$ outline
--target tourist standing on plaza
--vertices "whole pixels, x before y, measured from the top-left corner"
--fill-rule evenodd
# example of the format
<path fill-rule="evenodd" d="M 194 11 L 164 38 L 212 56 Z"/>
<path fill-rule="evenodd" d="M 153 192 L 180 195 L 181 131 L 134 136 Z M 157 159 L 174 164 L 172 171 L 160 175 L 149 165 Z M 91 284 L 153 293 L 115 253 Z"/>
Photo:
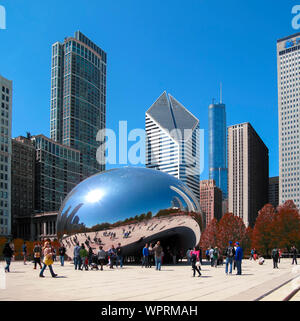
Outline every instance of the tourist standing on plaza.
<path fill-rule="evenodd" d="M 157 241 L 157 242 L 153 249 L 154 251 L 155 256 L 155 260 L 156 270 L 159 270 L 160 272 L 162 263 L 163 249 L 161 245 L 160 246 L 160 241 Z"/>
<path fill-rule="evenodd" d="M 189 248 L 186 253 L 187 263 L 189 266 L 191 263 L 191 253 L 192 249 L 190 248 Z"/>
<path fill-rule="evenodd" d="M 191 251 L 191 260 L 193 272 L 193 276 L 194 278 L 197 270 L 198 276 L 199 278 L 201 275 L 200 268 L 201 270 L 200 263 L 200 251 L 198 247 L 195 247 L 194 250 Z"/>
<path fill-rule="evenodd" d="M 149 260 L 148 262 L 149 256 L 148 242 L 147 244 L 146 242 L 145 246 L 142 251 L 143 258 L 142 261 L 142 268 L 144 265 L 146 269 L 149 265 Z"/>
<path fill-rule="evenodd" d="M 81 249 L 78 242 L 77 244 L 76 242 L 76 246 L 74 248 L 74 254 L 73 252 L 74 258 L 74 265 L 76 271 L 78 267 L 79 270 L 81 270 L 81 266 L 80 249 Z"/>
<path fill-rule="evenodd" d="M 24 261 L 24 265 L 26 265 L 26 261 L 27 251 L 27 246 L 25 240 L 22 246 L 22 250 Z"/>
<path fill-rule="evenodd" d="M 254 249 L 251 249 L 249 260 L 252 260 L 253 258 L 254 253 Z"/>
<path fill-rule="evenodd" d="M 153 263 L 154 266 L 154 256 L 153 245 L 151 242 L 148 248 L 148 262 L 150 269 Z"/>
<path fill-rule="evenodd" d="M 272 251 L 272 256 L 271 254 L 273 261 L 273 266 L 274 270 L 276 268 L 278 268 L 278 264 L 279 252 L 277 248 L 278 247 L 274 247 L 274 249 Z"/>
<path fill-rule="evenodd" d="M 119 263 L 120 264 L 120 268 L 123 268 L 123 250 L 121 246 L 121 243 L 118 243 L 118 247 L 116 249 L 117 259 L 116 263 L 117 267 Z"/>
<path fill-rule="evenodd" d="M 294 245 L 291 250 L 292 250 L 292 258 L 293 256 L 292 264 L 294 264 L 294 261 L 297 266 L 297 258 L 298 250 Z"/>
<path fill-rule="evenodd" d="M 279 254 L 278 259 L 279 264 L 280 262 L 280 261 L 282 254 L 282 250 L 280 249 L 278 249 Z"/>
<path fill-rule="evenodd" d="M 3 252 L 3 256 L 6 263 L 5 272 L 10 272 L 10 266 L 11 262 L 14 252 L 9 242 L 7 242 L 4 247 Z"/>
<path fill-rule="evenodd" d="M 210 262 L 210 258 L 209 251 L 211 250 L 207 249 L 206 248 L 205 254 L 207 262 Z"/>
<path fill-rule="evenodd" d="M 62 242 L 61 245 L 58 251 L 59 251 L 59 255 L 61 266 L 64 266 L 64 259 L 66 251 L 66 249 L 64 245 L 63 244 Z"/>
<path fill-rule="evenodd" d="M 241 275 L 242 273 L 242 267 L 243 251 L 239 244 L 239 242 L 236 242 L 235 258 L 237 270 L 237 275 Z"/>
<path fill-rule="evenodd" d="M 34 269 L 36 269 L 38 263 L 40 267 L 40 269 L 42 269 L 41 260 L 41 254 L 42 250 L 39 244 L 37 243 L 36 243 L 33 250 L 34 262 Z"/>
<path fill-rule="evenodd" d="M 229 241 L 229 245 L 226 250 L 225 254 L 226 256 L 226 260 L 225 273 L 228 274 L 228 264 L 229 266 L 229 273 L 232 274 L 232 270 L 233 260 L 235 255 L 235 251 L 233 246 L 232 245 L 232 241 Z"/>
<path fill-rule="evenodd" d="M 41 270 L 39 275 L 40 277 L 44 277 L 43 273 L 48 265 L 50 272 L 53 278 L 57 276 L 57 274 L 55 274 L 52 267 L 53 261 L 53 254 L 51 246 L 49 242 L 46 242 L 44 247 L 42 251 L 43 251 L 44 257 L 43 264 L 44 264 L 42 269 Z"/>
<path fill-rule="evenodd" d="M 86 260 L 88 256 L 88 252 L 85 248 L 84 243 L 82 243 L 81 246 L 81 248 L 79 252 L 80 257 L 81 261 L 81 266 L 80 268 L 82 271 L 84 267 L 86 271 L 87 269 L 88 271 L 88 265 L 86 261 Z"/>
<path fill-rule="evenodd" d="M 218 247 L 215 247 L 214 251 L 213 252 L 213 259 L 215 268 L 217 268 L 218 263 L 219 253 Z"/>
<path fill-rule="evenodd" d="M 110 268 L 113 269 L 113 265 L 116 264 L 116 253 L 117 253 L 115 248 L 113 244 L 111 248 L 108 252 L 108 253 L 110 260 Z M 116 266 L 117 268 L 117 265 Z"/>
<path fill-rule="evenodd" d="M 98 257 L 98 261 L 101 267 L 100 270 L 103 271 L 103 266 L 105 263 L 106 256 L 106 252 L 104 251 L 102 246 L 99 246 Z"/>
<path fill-rule="evenodd" d="M 91 246 L 88 246 L 89 250 L 88 251 L 88 265 L 90 266 L 92 264 L 93 258 L 93 250 Z"/>

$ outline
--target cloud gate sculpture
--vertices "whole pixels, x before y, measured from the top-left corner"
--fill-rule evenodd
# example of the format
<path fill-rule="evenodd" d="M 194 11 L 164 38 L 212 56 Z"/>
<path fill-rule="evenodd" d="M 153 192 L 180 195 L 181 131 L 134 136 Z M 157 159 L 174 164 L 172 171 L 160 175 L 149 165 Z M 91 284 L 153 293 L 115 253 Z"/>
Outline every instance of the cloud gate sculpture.
<path fill-rule="evenodd" d="M 100 244 L 107 251 L 112 244 L 116 245 L 121 242 L 124 255 L 134 255 L 140 251 L 146 243 L 153 243 L 160 239 L 163 246 L 171 242 L 175 246 L 184 250 L 198 244 L 200 240 L 202 221 L 202 214 L 197 200 L 189 188 L 183 183 L 174 177 L 160 171 L 145 168 L 131 167 L 127 167 L 105 171 L 88 178 L 76 186 L 65 199 L 58 214 L 57 221 L 57 235 L 67 248 L 67 255 L 73 258 L 73 250 L 76 243 L 84 243 L 92 248 L 95 254 L 98 250 Z"/>

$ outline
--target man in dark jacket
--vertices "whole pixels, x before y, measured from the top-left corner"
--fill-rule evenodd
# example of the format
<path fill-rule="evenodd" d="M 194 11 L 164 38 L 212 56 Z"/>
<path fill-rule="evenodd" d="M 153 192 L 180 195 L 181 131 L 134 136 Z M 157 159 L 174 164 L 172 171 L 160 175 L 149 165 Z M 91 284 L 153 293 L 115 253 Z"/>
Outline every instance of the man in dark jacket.
<path fill-rule="evenodd" d="M 62 243 L 61 244 L 61 245 L 59 249 L 59 254 L 61 266 L 64 266 L 64 258 L 66 251 L 66 249 Z"/>
<path fill-rule="evenodd" d="M 292 259 L 292 264 L 294 264 L 294 261 L 297 266 L 297 257 L 298 251 L 296 247 L 294 245 L 291 250 L 292 250 L 293 260 Z"/>
<path fill-rule="evenodd" d="M 10 242 L 7 242 L 4 247 L 3 252 L 4 259 L 6 262 L 5 272 L 10 272 L 10 269 L 9 271 L 11 260 L 13 255 L 13 251 L 9 243 Z"/>
<path fill-rule="evenodd" d="M 123 250 L 121 246 L 121 243 L 118 243 L 118 247 L 116 248 L 117 260 L 116 264 L 118 265 L 118 263 L 120 264 L 120 268 L 124 267 L 123 266 Z"/>
<path fill-rule="evenodd" d="M 228 274 L 228 265 L 230 266 L 229 273 L 232 274 L 232 269 L 233 261 L 235 254 L 235 250 L 233 246 L 232 245 L 232 241 L 229 241 L 229 246 L 227 248 L 225 253 L 226 259 L 225 273 Z"/>
<path fill-rule="evenodd" d="M 274 249 L 272 251 L 273 267 L 274 269 L 277 268 L 278 268 L 278 264 L 279 252 L 277 248 L 278 247 L 274 247 Z"/>
<path fill-rule="evenodd" d="M 161 270 L 162 259 L 163 255 L 163 249 L 161 245 L 160 246 L 160 241 L 158 241 L 154 247 L 153 249 L 155 256 L 155 260 L 156 270 Z"/>
<path fill-rule="evenodd" d="M 239 242 L 236 242 L 236 244 L 237 248 L 236 246 L 235 258 L 237 270 L 237 275 L 241 275 L 242 273 L 242 268 L 241 268 L 243 256 L 243 249 L 240 247 Z"/>

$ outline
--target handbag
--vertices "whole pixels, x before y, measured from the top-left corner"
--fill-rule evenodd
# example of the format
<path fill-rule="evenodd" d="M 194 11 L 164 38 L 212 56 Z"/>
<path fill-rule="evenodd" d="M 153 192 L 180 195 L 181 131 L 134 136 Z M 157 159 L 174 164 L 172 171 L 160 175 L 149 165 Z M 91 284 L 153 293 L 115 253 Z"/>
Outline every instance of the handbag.
<path fill-rule="evenodd" d="M 53 262 L 52 255 L 46 255 L 43 262 L 45 264 L 48 266 L 53 264 Z"/>
<path fill-rule="evenodd" d="M 197 261 L 196 264 L 197 267 L 200 267 L 200 261 Z"/>

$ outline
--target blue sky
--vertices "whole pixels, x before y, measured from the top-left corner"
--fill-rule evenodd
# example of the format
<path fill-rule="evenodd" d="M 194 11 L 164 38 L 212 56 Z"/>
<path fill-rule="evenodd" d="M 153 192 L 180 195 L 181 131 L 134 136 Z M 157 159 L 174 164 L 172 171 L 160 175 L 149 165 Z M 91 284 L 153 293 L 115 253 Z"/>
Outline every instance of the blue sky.
<path fill-rule="evenodd" d="M 219 83 L 223 82 L 223 99 L 227 107 L 227 125 L 249 121 L 269 148 L 270 154 L 270 176 L 278 175 L 278 133 L 276 60 L 276 39 L 299 32 L 291 27 L 292 7 L 298 2 L 287 0 L 243 0 L 216 1 L 206 0 L 152 0 L 88 0 L 84 1 L 72 0 L 31 1 L 19 0 L 0 0 L 0 5 L 6 6 L 7 30 L 0 30 L 0 74 L 14 81 L 13 114 L 13 136 L 24 135 L 28 130 L 34 134 L 44 133 L 49 136 L 49 117 L 51 44 L 73 34 L 75 30 L 80 30 L 108 53 L 107 94 L 107 127 L 117 130 L 119 120 L 128 120 L 128 130 L 135 128 L 144 128 L 145 112 L 161 93 L 165 90 L 170 93 L 192 112 L 200 121 L 200 127 L 207 131 L 208 106 L 214 97 L 219 101 Z M 205 169 L 201 179 L 208 178 L 207 136 L 205 142 Z"/>

